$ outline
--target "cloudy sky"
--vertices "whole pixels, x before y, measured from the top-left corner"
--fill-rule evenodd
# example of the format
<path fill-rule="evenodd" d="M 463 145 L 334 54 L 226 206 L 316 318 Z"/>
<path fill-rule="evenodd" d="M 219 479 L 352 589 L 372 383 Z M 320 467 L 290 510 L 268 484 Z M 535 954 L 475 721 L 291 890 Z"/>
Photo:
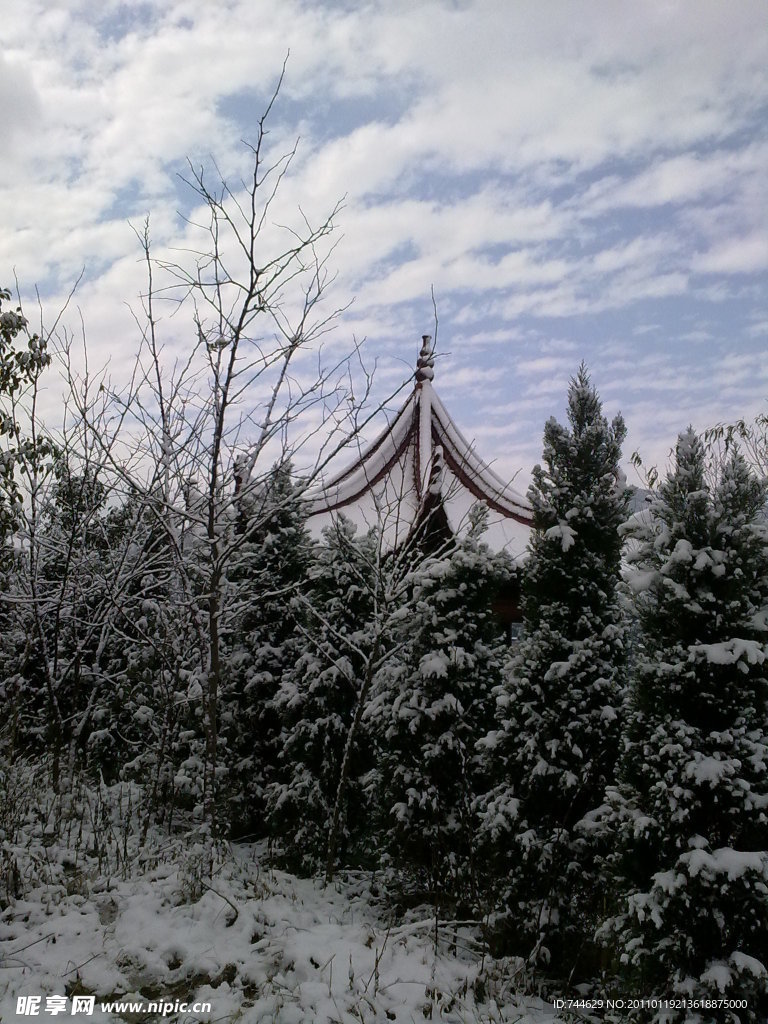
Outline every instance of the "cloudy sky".
<path fill-rule="evenodd" d="M 764 0 L 645 0 L 640 4 L 591 0 L 218 0 L 67 0 L 0 0 L 3 31 L 0 71 L 2 133 L 0 283 L 12 282 L 14 269 L 26 297 L 38 286 L 47 309 L 54 310 L 84 267 L 76 299 L 94 356 L 120 361 L 137 343 L 130 311 L 144 283 L 133 229 L 150 212 L 153 238 L 159 248 L 182 244 L 193 201 L 177 177 L 187 158 L 204 165 L 213 156 L 226 177 L 244 173 L 243 139 L 250 140 L 289 50 L 287 73 L 269 125 L 275 153 L 300 142 L 279 202 L 318 219 L 342 197 L 332 302 L 350 306 L 337 323 L 332 345 L 362 337 L 381 368 L 382 387 L 414 362 L 420 334 L 433 331 L 432 286 L 440 315 L 437 387 L 463 430 L 500 471 L 525 483 L 540 454 L 543 423 L 552 413 L 562 417 L 568 378 L 584 358 L 611 414 L 621 408 L 629 428 L 627 454 L 638 447 L 648 462 L 663 462 L 678 430 L 765 412 L 768 395 L 768 18 Z M 192 336 L 189 318 L 173 322 L 176 346 Z"/>

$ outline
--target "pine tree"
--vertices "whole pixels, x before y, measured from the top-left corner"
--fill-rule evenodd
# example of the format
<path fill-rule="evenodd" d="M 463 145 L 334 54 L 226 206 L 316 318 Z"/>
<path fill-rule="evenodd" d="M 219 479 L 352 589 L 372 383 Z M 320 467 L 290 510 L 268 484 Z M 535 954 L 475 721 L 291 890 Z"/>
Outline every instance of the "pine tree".
<path fill-rule="evenodd" d="M 595 840 L 588 829 L 589 813 L 603 803 L 605 785 L 614 778 L 623 687 L 624 630 L 616 593 L 622 547 L 618 529 L 626 514 L 626 493 L 618 461 L 626 429 L 620 415 L 609 425 L 602 413 L 600 401 L 583 364 L 571 383 L 568 399 L 569 430 L 550 418 L 544 432 L 544 466 L 535 466 L 529 496 L 534 509 L 534 529 L 523 579 L 524 632 L 514 655 L 508 679 L 497 689 L 497 727 L 483 742 L 492 789 L 480 802 L 482 843 L 493 867 L 500 909 L 499 925 L 505 947 L 537 964 L 548 964 L 554 976 L 568 976 L 589 938 L 599 896 L 599 879 L 594 868 Z"/>
<path fill-rule="evenodd" d="M 170 826 L 177 812 L 189 813 L 202 801 L 203 751 L 203 709 L 200 679 L 200 650 L 196 638 L 194 611 L 183 597 L 175 549 L 167 530 L 157 522 L 165 512 L 161 500 L 153 501 L 134 495 L 110 512 L 109 532 L 114 536 L 115 557 L 121 561 L 128 578 L 120 599 L 121 611 L 111 646 L 109 700 L 98 729 L 90 738 L 91 753 L 108 779 L 117 771 L 120 778 L 143 784 L 142 829 L 145 837 L 151 826 Z M 103 766 L 106 757 L 113 761 L 106 772 Z"/>
<path fill-rule="evenodd" d="M 299 627 L 300 651 L 294 664 L 284 671 L 272 707 L 282 725 L 277 779 L 268 787 L 267 806 L 270 830 L 277 839 L 284 862 L 311 873 L 324 863 L 349 733 L 375 641 L 374 612 L 376 597 L 374 574 L 379 540 L 373 531 L 358 537 L 354 526 L 341 515 L 325 532 L 299 603 L 306 613 L 305 622 Z M 360 732 L 351 747 L 341 811 L 342 860 L 348 853 L 354 857 L 357 840 L 367 831 L 363 820 L 346 812 L 360 804 L 362 775 L 370 768 L 369 748 Z"/>
<path fill-rule="evenodd" d="M 651 507 L 629 523 L 631 578 L 643 637 L 634 678 L 618 787 L 612 801 L 617 821 L 616 885 L 625 892 L 618 911 L 604 931 L 616 941 L 625 980 L 637 993 L 661 992 L 704 1002 L 699 1009 L 656 1014 L 656 1021 L 763 1021 L 768 1013 L 768 798 L 768 678 L 765 643 L 768 638 L 768 525 L 766 521 L 766 487 L 753 477 L 740 455 L 734 453 L 722 468 L 711 490 L 707 485 L 705 451 L 691 430 L 678 439 L 674 468 Z M 709 999 L 744 999 L 746 1008 L 723 1015 Z"/>
<path fill-rule="evenodd" d="M 370 714 L 370 726 L 378 748 L 377 765 L 368 782 L 379 815 L 380 847 L 396 873 L 397 886 L 409 897 L 445 905 L 472 905 L 474 828 L 473 806 L 478 772 L 476 744 L 492 725 L 491 688 L 500 682 L 506 650 L 503 626 L 493 613 L 492 599 L 512 572 L 511 561 L 505 554 L 494 555 L 482 541 L 483 520 L 478 519 L 464 537 L 439 556 L 427 559 L 413 570 L 410 599 L 400 625 L 401 647 L 381 673 Z"/>
<path fill-rule="evenodd" d="M 226 785 L 228 814 L 232 835 L 265 836 L 266 790 L 276 777 L 282 723 L 274 702 L 285 674 L 291 671 L 301 654 L 302 642 L 297 627 L 307 616 L 294 597 L 306 578 L 311 560 L 312 543 L 306 528 L 300 493 L 292 477 L 290 463 L 277 466 L 267 484 L 241 502 L 242 553 L 230 575 L 242 613 L 236 617 L 236 635 L 232 637 L 228 677 L 222 696 L 220 738 L 226 750 L 228 777 Z"/>
<path fill-rule="evenodd" d="M 54 775 L 58 778 L 60 759 L 67 776 L 88 764 L 111 781 L 118 762 L 112 743 L 120 728 L 102 728 L 109 717 L 114 681 L 109 666 L 120 587 L 119 579 L 126 567 L 125 552 L 115 544 L 109 528 L 114 512 L 106 510 L 107 492 L 96 469 L 69 453 L 57 452 L 45 487 L 38 487 L 26 527 L 25 545 L 17 561 L 18 617 L 27 636 L 23 670 L 26 680 L 19 692 L 23 702 L 18 722 L 30 753 L 43 744 L 52 757 Z"/>

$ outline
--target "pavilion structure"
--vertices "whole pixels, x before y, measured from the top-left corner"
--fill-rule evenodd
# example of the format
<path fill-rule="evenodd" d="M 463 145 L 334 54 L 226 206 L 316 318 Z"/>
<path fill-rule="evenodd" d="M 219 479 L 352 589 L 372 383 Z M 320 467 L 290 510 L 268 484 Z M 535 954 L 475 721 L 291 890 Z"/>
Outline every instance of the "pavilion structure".
<path fill-rule="evenodd" d="M 403 405 L 379 436 L 367 448 L 360 447 L 356 459 L 307 495 L 310 524 L 316 530 L 341 512 L 360 527 L 379 525 L 391 547 L 398 547 L 420 529 L 438 537 L 461 535 L 468 525 L 473 507 L 480 503 L 487 508 L 486 540 L 494 550 L 506 549 L 515 558 L 523 553 L 532 527 L 532 509 L 528 500 L 488 466 L 464 437 L 434 389 L 434 351 L 430 335 L 423 336 L 412 391 Z"/>

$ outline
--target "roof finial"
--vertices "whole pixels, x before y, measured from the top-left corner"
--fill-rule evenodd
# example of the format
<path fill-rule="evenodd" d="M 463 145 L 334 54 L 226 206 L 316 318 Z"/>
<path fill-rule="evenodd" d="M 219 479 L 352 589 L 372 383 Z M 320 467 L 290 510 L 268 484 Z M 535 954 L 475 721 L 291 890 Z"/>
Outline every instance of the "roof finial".
<path fill-rule="evenodd" d="M 421 384 L 425 381 L 432 381 L 434 378 L 434 351 L 432 345 L 432 339 L 431 335 L 426 334 L 422 336 L 422 345 L 417 362 L 417 367 L 415 375 L 417 386 Z"/>

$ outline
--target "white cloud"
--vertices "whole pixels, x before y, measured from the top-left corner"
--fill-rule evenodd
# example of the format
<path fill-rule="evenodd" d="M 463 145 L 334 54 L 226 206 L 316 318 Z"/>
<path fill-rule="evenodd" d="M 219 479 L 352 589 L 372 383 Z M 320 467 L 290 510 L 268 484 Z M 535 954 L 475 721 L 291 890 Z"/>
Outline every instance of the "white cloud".
<path fill-rule="evenodd" d="M 437 292 L 441 343 L 455 354 L 439 368 L 459 402 L 486 387 L 507 407 L 524 390 L 509 430 L 526 426 L 538 445 L 545 415 L 560 401 L 580 355 L 593 365 L 608 357 L 606 339 L 632 337 L 623 368 L 605 366 L 612 403 L 636 402 L 641 387 L 659 416 L 643 422 L 644 433 L 664 434 L 675 416 L 689 415 L 691 394 L 706 413 L 726 414 L 722 401 L 752 407 L 758 400 L 744 368 L 729 370 L 726 396 L 717 396 L 717 356 L 732 344 L 758 348 L 766 304 L 756 274 L 767 267 L 765 143 L 756 141 L 758 118 L 768 99 L 768 43 L 761 0 L 729 5 L 709 0 L 690 7 L 661 0 L 620 6 L 600 0 L 580 7 L 578 18 L 565 0 L 511 4 L 504 0 L 374 2 L 366 5 L 265 0 L 160 0 L 139 4 L 77 0 L 57 8 L 42 0 L 27 0 L 6 23 L 0 78 L 4 97 L 4 190 L 0 198 L 0 284 L 17 268 L 24 285 L 38 281 L 54 306 L 84 265 L 88 273 L 78 296 L 94 349 L 116 353 L 116 373 L 136 337 L 123 303 L 139 295 L 144 277 L 127 218 L 139 222 L 150 209 L 158 255 L 194 236 L 175 217 L 194 208 L 174 176 L 187 155 L 204 162 L 213 153 L 230 182 L 249 170 L 238 139 L 252 137 L 287 50 L 292 54 L 267 141 L 269 154 L 284 153 L 302 135 L 295 163 L 264 234 L 264 247 L 280 243 L 273 221 L 295 223 L 297 206 L 319 219 L 345 194 L 334 301 L 358 297 L 328 349 L 338 353 L 353 334 L 369 336 L 376 353 L 410 362 L 421 332 L 432 329 L 431 287 Z M 172 346 L 183 346 L 190 317 L 164 322 Z M 664 362 L 665 345 L 689 354 L 688 366 Z"/>
<path fill-rule="evenodd" d="M 768 156 L 768 145 L 754 144 L 741 149 L 720 149 L 708 154 L 686 153 L 670 157 L 659 157 L 639 173 L 626 180 L 613 176 L 603 178 L 590 188 L 585 198 L 593 214 L 626 207 L 646 208 L 675 204 L 689 203 L 709 194 L 715 194 L 719 200 L 723 195 L 738 191 L 748 179 L 761 179 Z"/>
<path fill-rule="evenodd" d="M 753 233 L 745 237 L 734 237 L 716 245 L 707 252 L 694 257 L 692 264 L 693 269 L 699 273 L 712 274 L 757 273 L 768 268 L 768 222 L 763 231 Z"/>

